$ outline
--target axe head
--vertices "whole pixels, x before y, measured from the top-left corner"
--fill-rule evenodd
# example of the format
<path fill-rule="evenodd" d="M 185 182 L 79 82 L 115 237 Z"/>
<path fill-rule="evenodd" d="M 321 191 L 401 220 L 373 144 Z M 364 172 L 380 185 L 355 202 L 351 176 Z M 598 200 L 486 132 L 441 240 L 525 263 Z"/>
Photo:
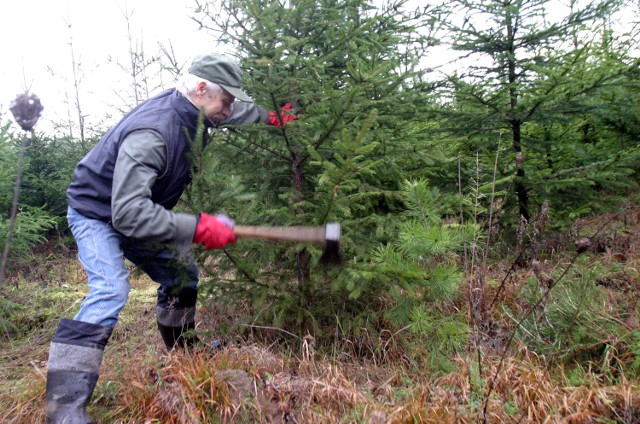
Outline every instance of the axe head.
<path fill-rule="evenodd" d="M 325 243 L 323 252 L 319 260 L 319 264 L 324 266 L 329 265 L 342 265 L 343 263 L 340 253 L 341 227 L 339 223 L 328 223 L 325 228 Z"/>

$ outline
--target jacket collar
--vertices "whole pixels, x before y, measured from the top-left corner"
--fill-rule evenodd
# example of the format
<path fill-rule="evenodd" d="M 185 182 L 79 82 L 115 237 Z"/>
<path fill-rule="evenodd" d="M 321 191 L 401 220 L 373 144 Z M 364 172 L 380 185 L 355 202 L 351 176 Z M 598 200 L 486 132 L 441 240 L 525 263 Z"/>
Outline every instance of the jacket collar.
<path fill-rule="evenodd" d="M 174 88 L 171 97 L 171 104 L 189 130 L 195 132 L 200 111 L 191 101 Z M 206 128 L 210 128 L 217 127 L 206 117 L 204 117 L 204 123 Z"/>

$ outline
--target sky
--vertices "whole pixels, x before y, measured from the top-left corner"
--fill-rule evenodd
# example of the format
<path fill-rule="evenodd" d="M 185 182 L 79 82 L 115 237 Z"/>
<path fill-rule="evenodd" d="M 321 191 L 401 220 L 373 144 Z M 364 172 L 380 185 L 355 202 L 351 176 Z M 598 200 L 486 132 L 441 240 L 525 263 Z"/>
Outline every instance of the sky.
<path fill-rule="evenodd" d="M 98 133 L 116 122 L 129 107 L 124 105 L 118 93 L 131 93 L 131 77 L 108 58 L 124 63 L 128 60 L 129 43 L 128 31 L 136 41 L 141 42 L 146 55 L 157 52 L 159 43 L 172 45 L 178 59 L 185 65 L 196 55 L 208 51 L 223 50 L 207 32 L 199 29 L 193 18 L 197 0 L 0 0 L 0 50 L 2 54 L 0 70 L 0 122 L 14 121 L 9 109 L 12 100 L 27 89 L 39 97 L 45 108 L 35 130 L 52 136 L 59 131 L 54 124 L 67 123 L 71 117 L 77 124 L 76 111 L 71 104 L 74 93 L 74 81 L 70 41 L 72 41 L 75 62 L 80 64 L 80 103 L 86 116 L 85 125 L 95 127 Z M 423 0 L 408 0 L 414 8 L 422 4 Z M 125 15 L 129 17 L 129 32 Z M 386 0 L 372 0 L 382 3 Z M 156 88 L 152 95 L 160 89 Z"/>
<path fill-rule="evenodd" d="M 54 124 L 69 120 L 69 97 L 74 93 L 70 41 L 72 40 L 76 63 L 80 64 L 81 102 L 88 126 L 98 125 L 98 132 L 105 130 L 118 119 L 127 108 L 118 94 L 130 92 L 131 81 L 129 75 L 108 58 L 125 64 L 128 59 L 129 44 L 128 33 L 138 42 L 142 42 L 145 54 L 156 54 L 159 43 L 172 45 L 178 60 L 184 64 L 190 63 L 192 57 L 206 51 L 221 50 L 212 35 L 198 28 L 198 24 L 192 20 L 197 4 L 194 0 L 0 0 L 0 49 L 2 53 L 0 65 L 0 123 L 13 118 L 9 110 L 10 102 L 27 88 L 41 99 L 45 111 L 35 130 L 51 135 L 56 131 Z M 451 55 L 433 48 L 429 60 L 430 64 Z M 413 8 L 423 5 L 424 0 L 410 0 L 408 5 Z M 381 3 L 386 0 L 373 0 Z"/>
<path fill-rule="evenodd" d="M 27 88 L 41 99 L 45 111 L 35 130 L 47 132 L 52 128 L 50 122 L 64 120 L 68 112 L 64 97 L 73 93 L 72 66 L 70 40 L 72 40 L 76 63 L 81 65 L 81 104 L 85 104 L 87 114 L 97 122 L 109 112 L 114 113 L 113 105 L 119 101 L 117 95 L 129 82 L 128 75 L 114 63 L 107 61 L 109 57 L 122 63 L 127 61 L 129 45 L 125 14 L 130 16 L 129 23 L 131 36 L 142 44 L 147 55 L 157 51 L 158 42 L 168 45 L 170 41 L 179 60 L 188 63 L 193 56 L 204 51 L 215 49 L 211 35 L 198 29 L 198 24 L 191 19 L 196 5 L 194 0 L 6 0 L 0 3 L 0 49 L 2 56 L 0 70 L 0 114 L 3 122 L 12 117 L 9 110 L 10 102 Z"/>

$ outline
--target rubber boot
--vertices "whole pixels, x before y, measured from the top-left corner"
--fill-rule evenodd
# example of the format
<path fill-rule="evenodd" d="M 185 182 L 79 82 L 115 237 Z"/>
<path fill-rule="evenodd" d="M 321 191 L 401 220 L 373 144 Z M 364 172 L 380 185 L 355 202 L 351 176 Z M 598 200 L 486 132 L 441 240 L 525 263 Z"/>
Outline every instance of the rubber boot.
<path fill-rule="evenodd" d="M 46 413 L 46 424 L 88 424 L 89 420 L 86 413 L 86 409 L 97 382 L 104 349 L 114 328 L 68 319 L 61 319 L 50 347 L 47 370 L 46 397 L 47 404 Z"/>
<path fill-rule="evenodd" d="M 157 322 L 159 331 L 166 346 L 169 351 L 175 347 L 185 348 L 186 347 L 190 348 L 195 346 L 198 341 L 197 337 L 193 334 L 189 334 L 195 329 L 195 306 L 182 308 L 174 308 L 168 309 L 157 305 Z"/>

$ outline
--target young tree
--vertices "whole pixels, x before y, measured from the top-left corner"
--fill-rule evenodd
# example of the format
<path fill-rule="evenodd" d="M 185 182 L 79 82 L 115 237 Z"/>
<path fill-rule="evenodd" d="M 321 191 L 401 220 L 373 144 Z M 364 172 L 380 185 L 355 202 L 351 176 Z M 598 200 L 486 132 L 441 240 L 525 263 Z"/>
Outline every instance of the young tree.
<path fill-rule="evenodd" d="M 57 140 L 66 140 L 70 148 L 77 149 L 84 153 L 88 152 L 95 143 L 97 138 L 103 131 L 102 125 L 104 121 L 104 117 L 87 120 L 88 116 L 87 109 L 86 95 L 92 92 L 87 90 L 86 79 L 96 69 L 85 70 L 80 56 L 76 54 L 76 46 L 73 35 L 73 24 L 69 21 L 65 21 L 69 36 L 68 40 L 71 78 L 67 79 L 67 73 L 59 74 L 57 69 L 48 66 L 48 71 L 53 77 L 65 79 L 65 88 L 64 94 L 67 117 L 60 122 L 54 122 L 54 133 L 58 135 Z M 71 144 L 78 144 L 72 147 Z"/>
<path fill-rule="evenodd" d="M 159 75 L 161 68 L 158 55 L 153 53 L 149 56 L 142 40 L 143 37 L 137 38 L 134 34 L 134 28 L 132 27 L 134 11 L 125 8 L 122 13 L 126 26 L 126 30 L 128 63 L 121 63 L 118 59 L 108 58 L 112 62 L 128 76 L 130 84 L 128 90 L 121 92 L 116 90 L 115 94 L 119 97 L 122 102 L 119 109 L 123 114 L 143 101 L 150 97 L 153 92 L 157 89 L 160 81 Z"/>
<path fill-rule="evenodd" d="M 83 147 L 75 140 L 71 140 L 66 137 L 48 137 L 41 134 L 34 134 L 27 148 L 21 204 L 33 207 L 43 208 L 49 213 L 58 218 L 64 227 L 67 208 L 66 189 L 70 182 L 76 164 L 86 153 Z M 87 142 L 92 144 L 96 141 L 88 137 Z"/>
<path fill-rule="evenodd" d="M 388 3 L 379 11 L 365 0 L 295 1 L 290 2 L 241 0 L 199 4 L 202 16 L 198 21 L 218 39 L 234 46 L 246 72 L 245 86 L 258 103 L 277 112 L 287 102 L 299 119 L 283 127 L 231 128 L 214 139 L 205 153 L 206 162 L 198 165 L 211 171 L 194 179 L 190 202 L 208 201 L 208 209 L 222 209 L 233 214 L 238 222 L 283 225 L 321 225 L 335 220 L 344 224 L 342 247 L 350 261 L 358 263 L 369 260 L 375 246 L 396 236 L 399 224 L 391 214 L 405 208 L 398 192 L 404 179 L 405 164 L 415 169 L 425 157 L 416 144 L 419 137 L 415 132 L 416 113 L 425 103 L 427 86 L 416 80 L 418 63 L 432 41 L 430 34 L 435 19 L 430 17 L 429 10 L 406 11 L 402 1 Z M 325 276 L 310 272 L 320 250 L 315 246 L 278 245 L 265 249 L 263 243 L 242 241 L 240 253 L 226 253 L 239 269 L 238 278 L 246 284 L 228 284 L 225 289 L 250 296 L 264 319 L 276 324 L 297 323 L 300 334 L 322 327 L 327 319 L 359 310 L 376 296 L 373 292 L 354 301 L 354 305 L 345 306 L 345 293 L 359 291 L 357 275 L 338 277 L 332 281 Z"/>
<path fill-rule="evenodd" d="M 26 148 L 29 140 L 29 133 L 32 137 L 34 131 L 34 127 L 39 119 L 43 109 L 40 99 L 29 91 L 25 91 L 12 102 L 10 109 L 17 123 L 22 129 L 24 133 L 20 142 L 20 146 L 16 171 L 15 183 L 13 189 L 14 194 L 12 198 L 9 218 L 7 226 L 0 215 L 0 233 L 4 241 L 4 246 L 1 264 L 0 265 L 0 288 L 4 283 L 4 279 L 11 250 L 13 234 L 17 219 L 18 203 L 20 195 L 23 167 Z M 26 237 L 32 234 L 33 227 L 29 224 L 35 223 L 27 218 L 24 232 Z M 36 231 L 42 229 L 42 227 L 37 227 Z M 50 225 L 50 222 L 44 226 Z"/>
<path fill-rule="evenodd" d="M 85 133 L 85 116 L 80 98 L 82 78 L 83 76 L 80 62 L 77 61 L 74 48 L 73 37 L 71 31 L 71 24 L 67 23 L 69 31 L 69 44 L 71 64 L 72 69 L 73 99 L 72 103 L 77 115 L 77 127 L 79 131 L 79 141 L 83 151 L 87 152 L 91 148 L 87 144 Z M 73 129 L 74 125 L 71 118 L 71 112 L 69 109 L 69 138 L 74 139 Z"/>
<path fill-rule="evenodd" d="M 579 174 L 562 176 L 558 173 L 560 167 L 571 167 L 565 160 L 571 160 L 572 143 L 566 139 L 568 120 L 588 112 L 585 100 L 598 91 L 611 86 L 631 69 L 630 63 L 595 60 L 593 44 L 598 37 L 599 29 L 606 18 L 617 10 L 619 2 L 611 0 L 590 3 L 583 7 L 574 9 L 557 21 L 552 20 L 549 11 L 558 10 L 550 0 L 513 0 L 495 1 L 457 0 L 453 2 L 464 19 L 461 24 L 451 23 L 453 49 L 463 52 L 466 58 L 474 60 L 469 68 L 449 77 L 455 103 L 447 112 L 449 134 L 463 135 L 470 144 L 467 150 L 488 152 L 487 159 L 491 162 L 499 134 L 508 134 L 512 151 L 508 157 L 509 163 L 502 162 L 499 167 L 505 182 L 512 182 L 517 202 L 518 214 L 529 221 L 531 214 L 531 193 L 541 194 L 549 184 L 572 184 Z M 551 125 L 563 127 L 556 132 L 539 131 L 544 127 L 548 129 Z M 553 165 L 547 160 L 553 156 Z"/>
<path fill-rule="evenodd" d="M 4 216 L 9 216 L 10 214 L 16 175 L 16 166 L 18 162 L 18 158 L 19 150 L 14 142 L 10 129 L 10 121 L 0 123 L 0 213 Z"/>

